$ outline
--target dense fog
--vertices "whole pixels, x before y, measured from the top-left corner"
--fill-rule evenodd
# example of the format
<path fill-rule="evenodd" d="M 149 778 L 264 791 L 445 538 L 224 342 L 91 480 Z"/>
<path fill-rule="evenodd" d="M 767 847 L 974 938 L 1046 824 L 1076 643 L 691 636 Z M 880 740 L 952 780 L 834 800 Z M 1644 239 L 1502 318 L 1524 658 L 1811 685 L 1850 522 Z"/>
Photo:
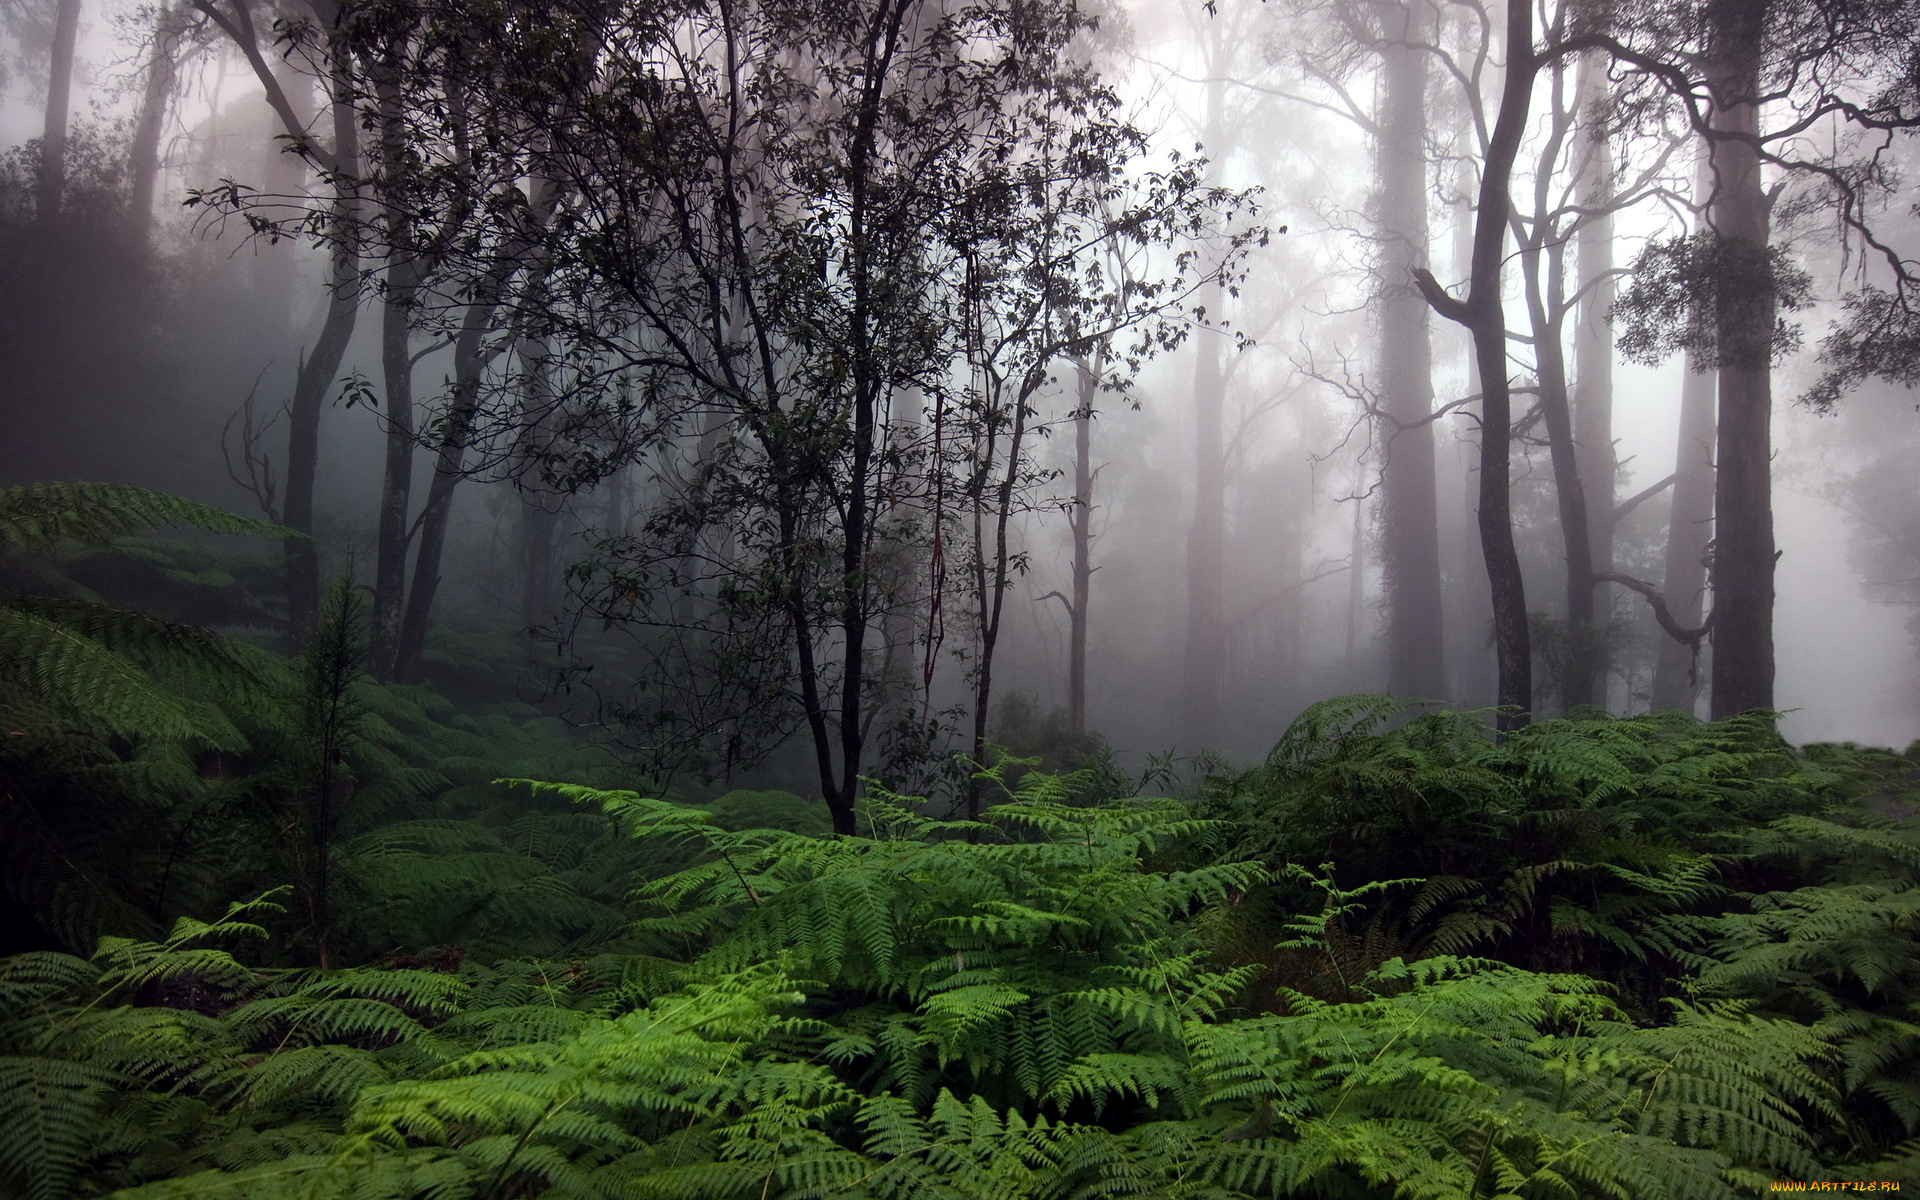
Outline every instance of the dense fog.
<path fill-rule="evenodd" d="M 1008 519 L 1003 546 L 961 501 L 970 468 L 957 460 L 892 492 L 894 578 L 868 610 L 867 771 L 888 760 L 890 725 L 912 726 L 923 760 L 968 750 L 975 730 L 983 618 L 999 604 L 987 733 L 1028 750 L 1076 745 L 1080 723 L 1134 767 L 1167 750 L 1254 759 L 1309 702 L 1337 694 L 1389 690 L 1477 710 L 1500 700 L 1480 508 L 1480 386 L 1467 330 L 1422 298 L 1414 267 L 1463 298 L 1505 55 L 1501 6 L 1224 1 L 1104 9 L 1065 51 L 1117 94 L 1109 119 L 1144 133 L 1099 187 L 1060 203 L 1089 229 L 1185 166 L 1193 209 L 1121 252 L 1090 235 L 1070 255 L 1083 327 L 1099 326 L 1103 288 L 1122 276 L 1166 281 L 1117 326 L 995 365 L 979 350 L 1031 280 L 1006 273 L 979 300 L 879 319 L 878 333 L 1000 305 L 934 375 L 876 379 L 898 446 L 963 411 L 992 434 L 981 379 L 1027 370 L 1023 456 L 986 509 Z M 27 0 L 7 8 L 0 306 L 0 484 L 89 479 L 140 484 L 313 530 L 319 580 L 345 569 L 380 589 L 382 473 L 393 445 L 392 342 L 413 359 L 408 554 L 417 560 L 434 481 L 453 483 L 437 592 L 417 578 L 387 599 L 431 610 L 420 666 L 388 676 L 512 694 L 691 778 L 761 774 L 818 793 L 799 682 L 789 668 L 700 685 L 713 643 L 667 649 L 659 630 L 741 580 L 720 570 L 610 584 L 623 563 L 727 559 L 720 526 L 771 519 L 745 506 L 698 529 L 668 508 L 746 428 L 661 362 L 659 246 L 628 246 L 626 269 L 655 274 L 595 330 L 584 290 L 550 298 L 570 319 L 538 326 L 526 267 L 474 324 L 489 229 L 452 230 L 458 186 L 571 212 L 581 193 L 508 162 L 451 185 L 444 96 L 401 95 L 387 131 L 376 52 L 340 125 L 329 107 L 324 33 L 307 17 L 207 3 Z M 1719 627 L 1703 638 L 1695 687 L 1641 592 L 1599 582 L 1586 668 L 1568 620 L 1566 531 L 1529 282 L 1545 292 L 1595 546 L 1591 569 L 1644 580 L 1699 626 L 1716 598 L 1668 572 L 1676 490 L 1713 477 L 1708 447 L 1689 457 L 1680 423 L 1688 347 L 1628 358 L 1618 350 L 1643 251 L 1702 228 L 1717 185 L 1685 105 L 1597 49 L 1538 68 L 1512 174 L 1514 219 L 1499 252 L 1512 411 L 1511 524 L 1531 624 L 1532 714 L 1552 717 L 1580 698 L 1625 716 L 1665 702 L 1708 714 Z M 1865 136 L 1834 109 L 1773 142 L 1760 169 L 1779 272 L 1780 322 L 1771 355 L 1771 498 L 1777 556 L 1771 701 L 1789 738 L 1905 745 L 1920 733 L 1920 512 L 1912 466 L 1920 441 L 1910 362 L 1853 372 L 1823 407 L 1804 400 L 1835 368 L 1821 347 L 1862 289 L 1910 287 L 1914 233 L 1908 128 Z M 259 541 L 244 568 L 207 561 L 243 598 L 179 615 L 297 648 L 277 545 Z M 443 219 L 469 260 L 426 269 L 413 308 L 396 303 L 400 210 L 420 229 Z M 46 199 L 49 61 L 69 8 L 78 19 L 58 205 Z M 291 406 L 303 385 L 318 419 L 312 514 L 289 510 Z M 464 319 L 478 341 L 477 420 L 446 457 Z M 1085 522 L 1084 717 L 1072 709 L 1075 521 Z M 1653 341 L 1713 305 L 1697 295 L 1651 316 Z M 1762 108 L 1761 129 L 1791 126 L 1807 98 L 1783 93 Z M 793 637 L 761 630 L 732 651 L 790 659 Z M 1437 572 L 1426 584 L 1406 536 L 1424 518 Z M 358 228 L 339 218 L 336 185 L 358 173 Z M 849 269 L 830 232 L 817 269 L 824 288 Z M 1845 210 L 1817 166 L 1831 162 L 1860 188 Z M 309 366 L 351 318 L 350 338 L 321 378 Z M 1431 481 L 1406 480 L 1418 438 L 1430 437 Z M 815 645 L 829 660 L 845 646 L 826 609 Z M 381 148 L 435 179 L 408 191 Z M 357 129 L 361 167 L 333 161 L 348 126 Z M 1836 77 L 1821 85 L 1866 96 L 1884 80 Z M 1008 109 L 1006 144 L 1043 156 Z M 1537 28 L 1564 36 L 1569 15 L 1546 5 Z M 725 487 L 752 487 L 757 468 L 734 466 Z M 916 119 L 963 122 L 964 112 L 933 107 Z M 526 416 L 539 387 L 558 416 Z"/>

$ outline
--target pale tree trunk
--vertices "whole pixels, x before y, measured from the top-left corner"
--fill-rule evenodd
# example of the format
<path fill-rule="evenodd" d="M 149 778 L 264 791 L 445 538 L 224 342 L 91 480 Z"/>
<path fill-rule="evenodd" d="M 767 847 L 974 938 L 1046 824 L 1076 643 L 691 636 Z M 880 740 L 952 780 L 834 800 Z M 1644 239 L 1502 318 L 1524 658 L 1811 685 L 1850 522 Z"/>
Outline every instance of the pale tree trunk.
<path fill-rule="evenodd" d="M 1083 359 L 1077 363 L 1079 395 L 1074 417 L 1075 452 L 1074 465 L 1074 496 L 1069 521 L 1073 547 L 1069 612 L 1069 729 L 1075 736 L 1086 731 L 1086 684 L 1088 613 L 1090 594 L 1094 472 L 1091 461 L 1091 430 L 1099 369 L 1093 368 Z"/>
<path fill-rule="evenodd" d="M 160 161 L 162 133 L 175 84 L 177 45 L 181 15 L 178 9 L 163 6 L 157 13 L 129 155 L 129 191 L 127 205 L 127 232 L 130 245 L 143 252 L 150 248 Z"/>
<path fill-rule="evenodd" d="M 1463 708 L 1481 708 L 1495 703 L 1496 674 L 1492 643 L 1493 617 L 1486 573 L 1473 565 L 1480 552 L 1475 515 L 1478 507 L 1476 451 L 1469 441 L 1457 440 L 1450 458 L 1457 466 L 1457 488 L 1451 496 L 1457 514 L 1446 560 L 1461 564 L 1455 571 L 1454 610 L 1458 615 L 1458 662 L 1448 670 L 1457 687 L 1453 700 Z M 1470 276 L 1475 219 L 1473 209 L 1477 186 L 1472 164 L 1463 157 L 1456 170 L 1452 258 L 1454 274 L 1462 279 Z M 1465 396 L 1480 393 L 1480 379 L 1470 336 L 1465 351 Z M 1470 128 L 1463 126 L 1457 135 L 1470 137 Z"/>
<path fill-rule="evenodd" d="M 1423 47 L 1435 37 L 1431 20 L 1415 17 L 1432 11 L 1423 0 L 1408 0 L 1389 18 L 1402 26 L 1383 49 L 1378 129 L 1380 288 L 1378 297 L 1382 420 L 1381 552 L 1387 608 L 1388 690 L 1400 695 L 1439 699 L 1446 695 L 1434 436 L 1430 310 L 1413 284 L 1413 271 L 1426 265 L 1429 252 L 1426 96 L 1429 54 Z"/>
<path fill-rule="evenodd" d="M 1681 392 L 1674 474 L 1662 590 L 1676 622 L 1687 630 L 1702 625 L 1707 582 L 1706 561 L 1712 528 L 1715 481 L 1713 464 L 1716 432 L 1715 405 L 1716 372 L 1689 353 Z M 1662 635 L 1649 699 L 1654 709 L 1675 708 L 1693 712 L 1701 686 L 1693 648 Z M 1695 191 L 1696 203 L 1704 207 L 1711 202 L 1713 179 L 1709 149 L 1702 145 Z"/>
<path fill-rule="evenodd" d="M 1713 584 L 1714 618 L 1710 711 L 1714 719 L 1773 706 L 1775 666 L 1773 636 L 1775 545 L 1771 504 L 1770 453 L 1771 377 L 1766 351 L 1775 317 L 1769 302 L 1722 311 L 1719 341 L 1723 355 L 1734 346 L 1758 351 L 1750 361 L 1723 362 L 1719 371 Z M 1711 158 L 1716 188 L 1709 216 L 1717 236 L 1756 254 L 1763 253 L 1770 236 L 1769 200 L 1763 189 L 1757 144 L 1759 71 L 1763 35 L 1769 6 L 1768 0 L 1715 0 L 1706 9 L 1714 41 L 1709 69 L 1716 131 L 1730 136 L 1713 138 Z"/>
<path fill-rule="evenodd" d="M 59 0 L 56 11 L 42 141 L 36 216 L 43 221 L 54 221 L 60 216 L 66 183 L 66 157 L 72 84 L 81 0 Z"/>
<path fill-rule="evenodd" d="M 1187 636 L 1185 648 L 1185 738 L 1191 744 L 1201 744 L 1216 735 L 1220 716 L 1221 683 L 1225 665 L 1224 607 L 1225 461 L 1223 442 L 1224 383 L 1219 335 L 1204 331 L 1195 340 L 1195 365 L 1193 377 L 1195 504 L 1187 545 Z"/>
<path fill-rule="evenodd" d="M 1616 529 L 1614 487 L 1617 471 L 1612 429 L 1613 347 L 1609 314 L 1616 300 L 1613 247 L 1613 156 L 1604 116 L 1610 98 L 1605 55 L 1588 54 L 1581 59 L 1576 89 L 1583 123 L 1578 200 L 1586 215 L 1576 231 L 1579 276 L 1579 313 L 1574 335 L 1574 435 L 1577 464 L 1586 497 L 1589 551 L 1593 572 L 1612 572 Z M 1604 632 L 1609 621 L 1599 621 L 1588 649 L 1591 673 L 1590 703 L 1608 704 L 1609 658 Z"/>
<path fill-rule="evenodd" d="M 1221 359 L 1221 335 L 1203 330 L 1194 340 L 1195 361 L 1192 387 L 1195 497 L 1187 548 L 1187 625 L 1184 661 L 1184 730 L 1186 742 L 1197 745 L 1217 736 L 1225 660 L 1225 458 L 1223 441 L 1224 371 Z M 1213 67 L 1207 88 L 1202 139 L 1216 166 L 1224 159 L 1227 143 L 1224 72 L 1229 51 L 1223 25 L 1213 22 L 1209 59 Z M 1216 283 L 1206 296 L 1208 314 L 1217 320 L 1226 294 Z"/>

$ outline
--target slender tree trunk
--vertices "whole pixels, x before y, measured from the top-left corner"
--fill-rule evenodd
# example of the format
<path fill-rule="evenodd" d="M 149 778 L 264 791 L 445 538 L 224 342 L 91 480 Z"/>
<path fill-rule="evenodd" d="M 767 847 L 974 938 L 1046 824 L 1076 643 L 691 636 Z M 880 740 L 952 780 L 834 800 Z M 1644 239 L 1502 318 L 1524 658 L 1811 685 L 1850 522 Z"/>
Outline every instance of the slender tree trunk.
<path fill-rule="evenodd" d="M 45 109 L 36 215 L 40 220 L 50 222 L 60 217 L 66 182 L 66 163 L 72 83 L 81 0 L 58 0 L 52 44 L 47 103 Z"/>
<path fill-rule="evenodd" d="M 1193 385 L 1194 425 L 1195 505 L 1187 544 L 1187 637 L 1185 651 L 1185 739 L 1191 744 L 1203 744 L 1218 734 L 1222 677 L 1225 669 L 1224 593 L 1225 494 L 1223 432 L 1224 383 L 1218 336 L 1205 332 L 1196 338 Z"/>
<path fill-rule="evenodd" d="M 1703 623 L 1707 578 L 1706 563 L 1712 530 L 1715 483 L 1714 460 L 1716 432 L 1715 395 L 1717 376 L 1714 368 L 1689 353 L 1682 385 L 1668 535 L 1665 550 L 1662 590 L 1675 620 L 1684 628 L 1697 629 Z M 1662 635 L 1650 695 L 1651 708 L 1694 711 L 1700 688 L 1699 668 L 1691 648 Z M 1701 145 L 1694 201 L 1703 208 L 1698 227 L 1706 228 L 1705 209 L 1711 202 L 1714 184 L 1709 146 Z"/>
<path fill-rule="evenodd" d="M 129 156 L 129 190 L 127 206 L 127 231 L 129 244 L 142 253 L 150 248 L 160 161 L 160 145 L 167 112 L 173 93 L 176 74 L 177 40 L 181 16 L 177 8 L 163 7 L 157 12 Z"/>
<path fill-rule="evenodd" d="M 392 678 L 398 649 L 406 586 L 406 567 L 415 447 L 412 346 L 412 306 L 418 283 L 415 261 L 410 256 L 397 259 L 388 267 L 382 314 L 382 364 L 385 399 L 385 449 L 377 538 L 374 591 L 369 658 L 373 673 L 383 680 Z"/>
<path fill-rule="evenodd" d="M 403 209 L 388 208 L 385 218 L 395 250 L 385 273 L 381 333 L 381 359 L 385 405 L 385 447 L 377 531 L 373 610 L 371 617 L 369 660 L 372 672 L 383 681 L 392 677 L 398 650 L 406 586 L 406 567 L 415 447 L 412 342 L 414 310 L 420 283 L 420 263 L 406 248 L 412 230 Z M 384 170 L 390 173 L 400 170 L 406 134 L 399 71 L 404 45 L 391 46 L 375 85 L 380 117 L 380 156 Z"/>
<path fill-rule="evenodd" d="M 1512 528 L 1510 486 L 1511 394 L 1506 355 L 1507 335 L 1501 289 L 1502 261 L 1511 212 L 1511 172 L 1528 119 L 1536 65 L 1532 49 L 1532 7 L 1518 2 L 1507 5 L 1506 40 L 1507 60 L 1499 107 L 1482 170 L 1468 297 L 1464 301 L 1451 297 L 1425 270 L 1416 274 L 1423 294 L 1436 311 L 1470 329 L 1482 388 L 1481 440 L 1478 524 L 1493 604 L 1500 713 L 1495 720 L 1502 731 L 1526 724 L 1533 709 L 1530 638 L 1524 588 Z"/>
<path fill-rule="evenodd" d="M 1383 49 L 1378 156 L 1381 265 L 1378 296 L 1382 421 L 1382 562 L 1386 592 L 1389 690 L 1400 695 L 1440 699 L 1446 695 L 1434 436 L 1430 310 L 1412 283 L 1414 270 L 1426 265 L 1429 252 L 1426 97 L 1431 21 L 1415 17 L 1431 10 L 1422 0 L 1410 0 L 1389 18 L 1401 27 Z"/>
<path fill-rule="evenodd" d="M 454 344 L 454 386 L 437 449 L 435 470 L 418 524 L 414 569 L 396 645 L 393 680 L 410 685 L 421 681 L 430 618 L 441 577 L 440 571 L 451 520 L 452 504 L 456 487 L 465 475 L 465 452 L 479 406 L 481 375 L 488 357 L 484 345 L 497 306 L 482 302 L 469 306 Z"/>
<path fill-rule="evenodd" d="M 1225 459 L 1223 442 L 1224 374 L 1220 336 L 1203 331 L 1194 340 L 1195 362 L 1193 380 L 1195 502 L 1187 547 L 1187 631 L 1184 661 L 1184 730 L 1187 743 L 1198 745 L 1218 736 L 1223 678 L 1225 671 Z M 1208 56 L 1211 63 L 1202 138 L 1216 164 L 1226 157 L 1225 75 L 1231 51 L 1220 22 L 1214 22 Z M 1226 298 L 1224 289 L 1214 284 L 1207 297 L 1207 311 L 1217 318 Z"/>
<path fill-rule="evenodd" d="M 1465 439 L 1456 439 L 1451 457 L 1458 465 L 1458 489 L 1450 497 L 1456 506 L 1457 524 L 1446 561 L 1461 564 L 1454 569 L 1456 610 L 1460 615 L 1457 663 L 1450 673 L 1456 684 L 1455 702 L 1465 708 L 1480 708 L 1495 704 L 1496 685 L 1491 598 L 1484 569 L 1475 569 L 1473 562 L 1481 553 L 1476 525 L 1477 501 L 1477 450 Z M 1463 156 L 1456 170 L 1454 231 L 1452 253 L 1454 273 L 1461 278 L 1470 278 L 1475 219 L 1474 208 L 1477 186 L 1472 162 Z M 1465 350 L 1465 395 L 1477 395 L 1482 390 L 1470 335 Z M 1464 124 L 1455 132 L 1462 137 L 1471 136 L 1471 127 Z"/>
<path fill-rule="evenodd" d="M 1583 124 L 1578 201 L 1586 214 L 1576 233 L 1579 274 L 1579 315 L 1574 338 L 1575 382 L 1573 418 L 1577 463 L 1586 498 L 1591 564 L 1594 573 L 1612 572 L 1616 529 L 1614 516 L 1617 467 L 1612 430 L 1613 347 L 1609 314 L 1616 300 L 1613 246 L 1613 154 L 1605 120 L 1610 98 L 1605 55 L 1588 54 L 1579 63 L 1577 86 Z M 1591 672 L 1590 701 L 1604 706 L 1609 702 L 1609 658 L 1605 632 L 1611 621 L 1600 619 L 1588 649 Z"/>
<path fill-rule="evenodd" d="M 1715 720 L 1748 710 L 1773 708 L 1775 667 L 1773 637 L 1775 546 L 1771 503 L 1770 450 L 1771 377 L 1765 348 L 1751 361 L 1723 362 L 1719 371 L 1713 584 L 1714 618 L 1710 711 Z M 1769 201 L 1763 190 L 1757 145 L 1759 73 L 1762 42 L 1769 5 L 1768 0 L 1713 0 L 1706 9 L 1714 41 L 1708 77 L 1714 100 L 1716 132 L 1728 135 L 1711 140 L 1715 191 L 1709 215 L 1716 234 L 1739 249 L 1762 255 L 1770 237 Z M 1774 317 L 1771 303 L 1722 310 L 1719 341 L 1723 354 L 1731 347 L 1770 347 Z"/>
<path fill-rule="evenodd" d="M 1091 434 L 1099 371 L 1083 360 L 1077 363 L 1079 394 L 1074 419 L 1075 448 L 1074 471 L 1074 501 L 1068 517 L 1073 547 L 1069 612 L 1069 694 L 1068 711 L 1070 732 L 1076 735 L 1086 732 L 1086 684 L 1088 613 L 1090 594 L 1094 472 L 1091 461 Z"/>
<path fill-rule="evenodd" d="M 301 363 L 289 409 L 288 461 L 283 523 L 305 537 L 288 539 L 284 544 L 290 637 L 298 644 L 310 634 L 318 611 L 320 587 L 319 543 L 313 538 L 320 423 L 326 395 L 336 378 L 355 325 L 359 306 L 357 199 L 358 125 L 343 45 L 334 48 L 332 100 L 335 179 L 334 217 L 326 317 L 314 346 Z"/>
<path fill-rule="evenodd" d="M 1592 704 L 1594 675 L 1590 651 L 1594 640 L 1595 583 L 1589 534 L 1588 507 L 1576 449 L 1564 351 L 1564 251 L 1558 246 L 1543 248 L 1536 243 L 1548 234 L 1536 230 L 1535 244 L 1524 251 L 1527 299 L 1535 348 L 1541 411 L 1547 431 L 1557 509 L 1564 551 L 1567 658 L 1559 684 L 1562 702 L 1567 709 Z"/>

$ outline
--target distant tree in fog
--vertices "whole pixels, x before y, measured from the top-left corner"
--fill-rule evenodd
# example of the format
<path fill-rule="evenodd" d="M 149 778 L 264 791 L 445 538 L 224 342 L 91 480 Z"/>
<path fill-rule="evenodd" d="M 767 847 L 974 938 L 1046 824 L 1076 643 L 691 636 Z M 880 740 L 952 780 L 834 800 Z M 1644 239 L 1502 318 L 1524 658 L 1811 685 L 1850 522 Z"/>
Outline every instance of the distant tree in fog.
<path fill-rule="evenodd" d="M 1621 304 L 1635 328 L 1623 347 L 1652 359 L 1682 348 L 1718 369 L 1717 475 L 1714 511 L 1711 712 L 1717 717 L 1774 705 L 1773 605 L 1776 552 L 1771 503 L 1771 367 L 1793 338 L 1778 312 L 1807 302 L 1806 282 L 1772 238 L 1773 208 L 1784 187 L 1798 186 L 1800 202 L 1828 211 L 1880 281 L 1849 298 L 1849 318 L 1822 346 L 1828 372 L 1807 399 L 1830 405 L 1844 387 L 1875 375 L 1910 382 L 1920 370 L 1910 352 L 1920 267 L 1877 232 L 1871 215 L 1897 181 L 1885 170 L 1889 141 L 1920 127 L 1920 103 L 1912 77 L 1920 5 L 1909 2 L 1821 4 L 1796 0 L 1716 0 L 1704 5 L 1650 4 L 1635 6 L 1610 37 L 1600 39 L 1622 68 L 1673 99 L 1708 143 L 1714 185 L 1706 211 L 1707 232 L 1680 242 L 1656 242 L 1637 265 L 1636 289 Z M 1839 131 L 1830 139 L 1809 136 L 1823 127 Z"/>

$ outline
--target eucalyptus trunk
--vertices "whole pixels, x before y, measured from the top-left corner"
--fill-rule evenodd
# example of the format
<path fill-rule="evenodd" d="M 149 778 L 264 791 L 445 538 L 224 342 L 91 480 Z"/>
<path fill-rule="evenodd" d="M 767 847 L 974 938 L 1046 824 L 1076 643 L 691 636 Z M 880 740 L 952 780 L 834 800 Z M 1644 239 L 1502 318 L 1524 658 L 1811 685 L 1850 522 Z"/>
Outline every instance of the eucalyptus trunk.
<path fill-rule="evenodd" d="M 1617 472 L 1613 435 L 1613 376 L 1614 354 L 1609 315 L 1616 299 L 1613 205 L 1613 151 L 1606 120 L 1610 97 L 1606 56 L 1589 53 L 1580 60 L 1577 82 L 1582 124 L 1578 199 L 1584 214 L 1576 232 L 1578 317 L 1575 328 L 1573 416 L 1577 466 L 1586 502 L 1590 566 L 1594 573 L 1612 572 L 1616 531 L 1614 488 Z M 1608 702 L 1609 659 L 1605 621 L 1599 622 L 1586 648 L 1591 679 L 1587 686 L 1591 702 L 1604 705 Z"/>
<path fill-rule="evenodd" d="M 1408 0 L 1389 18 L 1400 27 L 1383 48 L 1377 151 L 1380 267 L 1378 305 L 1382 423 L 1381 557 L 1386 591 L 1388 687 L 1395 694 L 1439 699 L 1446 693 L 1434 434 L 1430 311 L 1413 283 L 1413 272 L 1427 263 L 1429 252 L 1426 98 L 1431 21 L 1421 22 L 1415 15 L 1432 11 L 1423 0 Z"/>
<path fill-rule="evenodd" d="M 47 101 L 45 106 L 36 215 L 42 221 L 55 221 L 60 215 L 64 197 L 72 83 L 81 0 L 58 0 L 51 51 Z"/>
<path fill-rule="evenodd" d="M 1714 617 L 1710 713 L 1714 719 L 1773 706 L 1775 667 L 1773 624 L 1775 553 L 1770 474 L 1771 345 L 1775 306 L 1769 302 L 1722 306 L 1717 340 L 1725 356 L 1719 369 L 1713 583 Z M 1707 77 L 1715 106 L 1711 158 L 1716 188 L 1709 216 L 1716 235 L 1737 250 L 1763 257 L 1770 237 L 1769 200 L 1763 188 L 1758 143 L 1761 51 L 1769 0 L 1715 0 L 1706 8 L 1713 41 Z"/>

